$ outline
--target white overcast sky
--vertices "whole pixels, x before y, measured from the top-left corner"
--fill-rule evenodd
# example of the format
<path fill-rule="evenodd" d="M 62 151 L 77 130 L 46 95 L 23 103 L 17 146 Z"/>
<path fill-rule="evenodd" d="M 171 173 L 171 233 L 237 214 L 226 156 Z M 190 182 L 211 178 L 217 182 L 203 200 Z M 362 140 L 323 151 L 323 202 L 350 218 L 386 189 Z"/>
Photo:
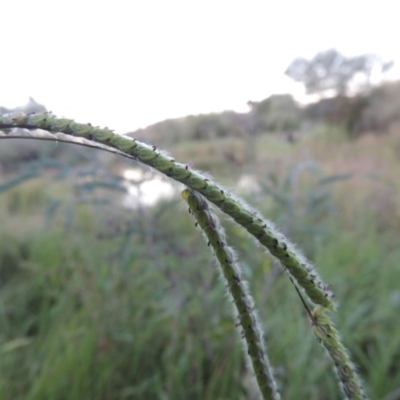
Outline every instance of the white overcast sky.
<path fill-rule="evenodd" d="M 400 26 L 398 14 L 400 1 L 336 0 L 332 1 L 312 0 L 201 0 L 115 0 L 111 1 L 73 0 L 3 0 L 1 5 L 0 40 L 0 105 L 11 107 L 25 104 L 30 96 L 58 115 L 115 129 L 122 133 L 166 119 L 193 114 L 222 111 L 227 109 L 245 111 L 247 100 L 259 101 L 274 93 L 290 92 L 299 97 L 303 92 L 301 85 L 292 83 L 282 72 L 296 56 L 312 57 L 316 52 L 333 47 L 349 55 L 373 52 L 396 63 L 393 73 L 400 70 Z"/>

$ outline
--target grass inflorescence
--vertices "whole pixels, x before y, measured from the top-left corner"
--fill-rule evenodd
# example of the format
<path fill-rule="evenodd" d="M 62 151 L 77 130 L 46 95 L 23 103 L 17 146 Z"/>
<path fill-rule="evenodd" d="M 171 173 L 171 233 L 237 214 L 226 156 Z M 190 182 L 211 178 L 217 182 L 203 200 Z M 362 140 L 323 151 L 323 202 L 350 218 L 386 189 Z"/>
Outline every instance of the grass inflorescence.
<path fill-rule="evenodd" d="M 351 361 L 348 351 L 342 343 L 338 332 L 333 323 L 326 313 L 326 310 L 319 306 L 317 306 L 309 315 L 313 326 L 313 330 L 316 337 L 321 344 L 327 351 L 334 364 L 336 372 L 340 382 L 343 392 L 347 399 L 352 400 L 362 400 L 367 399 L 355 366 Z"/>
<path fill-rule="evenodd" d="M 205 199 L 213 203 L 243 227 L 276 257 L 288 273 L 307 295 L 310 301 L 317 305 L 313 312 L 308 310 L 315 336 L 327 351 L 334 365 L 344 394 L 349 399 L 366 399 L 355 367 L 351 362 L 348 352 L 341 343 L 338 332 L 325 311 L 335 309 L 333 295 L 310 264 L 297 248 L 267 220 L 251 207 L 209 177 L 193 169 L 188 165 L 177 162 L 171 157 L 154 146 L 147 145 L 129 137 L 116 134 L 110 129 L 101 129 L 88 124 L 77 124 L 73 120 L 57 118 L 47 113 L 28 115 L 19 113 L 0 117 L 0 126 L 7 134 L 14 128 L 22 128 L 30 131 L 35 138 L 35 129 L 42 129 L 51 134 L 60 133 L 89 140 L 90 146 L 100 144 L 102 149 L 111 150 L 141 162 L 186 185 L 189 189 L 184 190 L 183 195 L 202 228 L 213 251 L 221 266 L 222 272 L 236 307 L 240 324 L 259 387 L 265 398 L 279 398 L 277 388 L 266 352 L 262 331 L 254 310 L 254 305 L 239 268 L 234 251 L 226 244 L 224 232 L 215 216 L 210 210 Z M 21 341 L 11 342 L 1 348 L 8 352 L 16 346 L 28 346 L 31 341 L 22 339 Z M 85 348 L 91 350 L 84 356 L 92 362 L 93 346 L 97 339 L 94 335 L 90 345 Z M 33 395 L 41 392 L 42 388 L 37 384 L 32 391 Z M 74 329 L 82 323 L 77 320 L 73 323 Z M 47 312 L 52 300 L 46 302 Z M 102 343 L 109 343 L 107 337 Z M 97 316 L 97 310 L 92 315 Z"/>
<path fill-rule="evenodd" d="M 88 124 L 80 124 L 68 119 L 57 118 L 46 113 L 42 114 L 27 115 L 22 113 L 12 115 L 0 116 L 0 129 L 6 129 L 17 127 L 31 129 L 42 129 L 50 131 L 59 132 L 74 136 L 80 136 L 106 145 L 128 154 L 145 164 L 186 185 L 193 190 L 201 194 L 240 224 L 275 256 L 304 290 L 313 303 L 331 309 L 336 309 L 333 300 L 333 295 L 326 284 L 324 284 L 313 267 L 288 239 L 275 230 L 272 223 L 265 219 L 242 201 L 231 194 L 214 181 L 191 169 L 188 165 L 177 162 L 172 158 L 166 155 L 155 147 L 147 145 L 129 137 L 116 134 L 111 130 L 98 128 Z"/>
<path fill-rule="evenodd" d="M 226 242 L 225 233 L 219 222 L 218 218 L 211 212 L 205 200 L 198 194 L 185 188 L 181 196 L 187 201 L 190 211 L 195 217 L 215 255 L 221 268 L 221 273 L 224 278 L 229 293 L 235 305 L 235 314 L 239 319 L 243 337 L 245 341 L 245 347 L 249 356 L 262 394 L 264 399 L 280 399 L 276 381 L 268 358 L 261 327 L 256 314 L 253 300 L 247 288 L 247 283 L 243 280 L 241 270 L 233 250 Z"/>

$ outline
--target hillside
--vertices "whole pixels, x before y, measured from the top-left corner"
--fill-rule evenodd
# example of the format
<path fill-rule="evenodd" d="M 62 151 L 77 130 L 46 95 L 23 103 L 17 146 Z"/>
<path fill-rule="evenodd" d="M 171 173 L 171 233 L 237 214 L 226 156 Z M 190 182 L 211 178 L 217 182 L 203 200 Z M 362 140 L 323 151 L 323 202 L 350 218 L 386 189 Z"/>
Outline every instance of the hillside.
<path fill-rule="evenodd" d="M 249 111 L 245 113 L 239 113 L 232 111 L 192 116 L 176 119 L 169 119 L 130 133 L 133 137 L 166 146 L 170 146 L 179 141 L 199 140 L 228 137 L 240 137 L 264 133 L 285 132 L 289 140 L 293 131 L 305 131 L 312 125 L 323 123 L 339 125 L 345 129 L 349 137 L 356 137 L 368 132 L 382 133 L 388 131 L 391 125 L 400 121 L 400 81 L 386 83 L 375 87 L 356 96 L 339 96 L 322 99 L 316 102 L 305 106 L 300 105 L 290 94 L 278 95 L 273 95 L 260 102 L 248 101 Z"/>

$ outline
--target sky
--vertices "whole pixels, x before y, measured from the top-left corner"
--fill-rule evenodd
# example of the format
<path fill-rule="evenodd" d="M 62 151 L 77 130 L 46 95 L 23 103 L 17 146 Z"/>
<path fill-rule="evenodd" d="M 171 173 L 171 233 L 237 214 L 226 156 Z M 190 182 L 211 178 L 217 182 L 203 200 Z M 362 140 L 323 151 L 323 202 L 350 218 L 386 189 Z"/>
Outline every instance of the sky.
<path fill-rule="evenodd" d="M 320 51 L 334 47 L 348 56 L 374 52 L 386 60 L 394 60 L 393 76 L 400 76 L 400 47 L 397 42 L 400 35 L 396 0 L 342 0 L 328 1 L 314 0 L 291 1 L 251 0 L 117 0 L 110 1 L 74 0 L 6 0 L 1 4 L 0 44 L 0 73 L 2 80 L 0 88 L 0 105 L 10 107 L 25 105 L 30 95 L 58 116 L 113 129 L 120 133 L 125 133 L 165 119 L 226 110 L 247 111 L 247 100 L 259 101 L 274 93 L 290 93 L 300 100 L 304 99 L 304 88 L 284 75 L 284 71 L 293 59 L 300 56 L 310 58 Z"/>

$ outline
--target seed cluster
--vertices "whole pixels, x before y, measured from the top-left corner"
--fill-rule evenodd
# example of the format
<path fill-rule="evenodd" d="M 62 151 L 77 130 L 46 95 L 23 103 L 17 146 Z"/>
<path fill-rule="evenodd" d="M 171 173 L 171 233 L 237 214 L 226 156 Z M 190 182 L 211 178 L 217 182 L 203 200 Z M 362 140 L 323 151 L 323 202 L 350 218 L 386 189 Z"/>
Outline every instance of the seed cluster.
<path fill-rule="evenodd" d="M 314 333 L 320 343 L 327 351 L 334 364 L 337 375 L 340 381 L 343 392 L 348 400 L 363 400 L 367 399 L 355 367 L 352 363 L 347 350 L 341 342 L 340 337 L 338 332 L 322 307 L 318 306 L 312 311 L 310 318 L 313 326 Z"/>

